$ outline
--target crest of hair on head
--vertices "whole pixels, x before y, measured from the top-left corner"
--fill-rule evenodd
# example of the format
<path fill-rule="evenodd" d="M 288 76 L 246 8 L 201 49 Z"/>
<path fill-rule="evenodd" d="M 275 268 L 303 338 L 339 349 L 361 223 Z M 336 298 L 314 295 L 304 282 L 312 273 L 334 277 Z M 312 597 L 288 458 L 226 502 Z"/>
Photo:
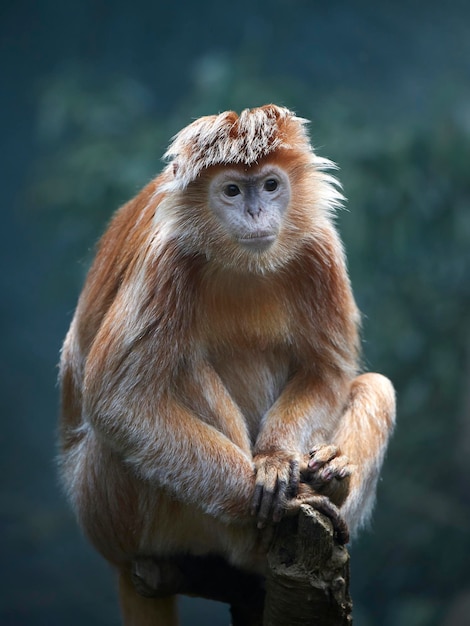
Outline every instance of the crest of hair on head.
<path fill-rule="evenodd" d="M 183 129 L 175 136 L 163 158 L 169 162 L 166 171 L 172 174 L 173 179 L 170 187 L 184 190 L 189 183 L 195 180 L 203 169 L 216 165 L 244 164 L 248 166 L 258 163 L 262 158 L 279 149 L 298 150 L 312 152 L 305 126 L 308 120 L 298 117 L 289 109 L 271 104 L 256 108 L 243 110 L 240 114 L 230 111 L 216 115 L 201 117 Z"/>

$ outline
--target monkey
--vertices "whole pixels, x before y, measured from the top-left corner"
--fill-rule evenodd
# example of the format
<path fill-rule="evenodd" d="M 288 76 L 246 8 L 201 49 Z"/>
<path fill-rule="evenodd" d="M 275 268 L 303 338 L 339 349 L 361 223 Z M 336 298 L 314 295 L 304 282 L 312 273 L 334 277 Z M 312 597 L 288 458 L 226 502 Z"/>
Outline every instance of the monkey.
<path fill-rule="evenodd" d="M 324 510 L 347 542 L 346 524 L 353 536 L 368 521 L 374 501 L 377 481 L 395 418 L 394 385 L 380 373 L 361 373 L 360 316 L 352 291 L 343 247 L 333 219 L 344 200 L 330 160 L 317 155 L 310 142 L 306 120 L 286 108 L 271 104 L 237 113 L 230 111 L 197 119 L 178 133 L 167 150 L 163 171 L 117 212 L 101 239 L 62 348 L 60 365 L 61 415 L 59 430 L 61 479 L 82 530 L 99 553 L 118 570 L 122 614 L 126 625 L 177 624 L 175 597 L 142 598 L 132 584 L 132 569 L 141 556 L 214 555 L 251 572 L 265 572 L 267 555 L 259 548 L 259 533 L 305 502 Z"/>

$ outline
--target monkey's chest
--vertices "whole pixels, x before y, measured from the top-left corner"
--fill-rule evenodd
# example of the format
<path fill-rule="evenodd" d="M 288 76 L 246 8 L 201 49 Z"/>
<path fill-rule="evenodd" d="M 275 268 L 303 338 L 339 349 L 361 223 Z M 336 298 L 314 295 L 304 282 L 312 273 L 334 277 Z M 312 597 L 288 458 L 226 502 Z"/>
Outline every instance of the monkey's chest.
<path fill-rule="evenodd" d="M 230 289 L 221 289 L 202 301 L 197 320 L 198 335 L 204 356 L 216 371 L 230 395 L 245 416 L 252 439 L 256 437 L 260 421 L 282 392 L 289 376 L 290 365 L 293 361 L 292 350 L 292 312 L 289 305 L 273 288 L 267 289 L 265 285 L 248 282 L 235 288 L 233 284 L 228 284 Z"/>
<path fill-rule="evenodd" d="M 274 349 L 264 349 L 254 346 L 240 351 L 231 351 L 226 354 L 216 353 L 208 356 L 212 365 L 232 398 L 241 410 L 245 417 L 252 440 L 256 439 L 260 423 L 266 413 L 277 400 L 285 386 L 289 376 L 291 358 L 288 351 L 280 348 Z"/>

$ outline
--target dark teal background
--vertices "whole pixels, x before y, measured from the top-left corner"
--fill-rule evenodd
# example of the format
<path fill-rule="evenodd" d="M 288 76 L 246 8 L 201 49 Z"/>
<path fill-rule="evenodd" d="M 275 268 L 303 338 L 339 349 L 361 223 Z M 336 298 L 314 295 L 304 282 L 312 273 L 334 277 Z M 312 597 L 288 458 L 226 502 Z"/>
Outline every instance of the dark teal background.
<path fill-rule="evenodd" d="M 119 623 L 112 572 L 82 539 L 57 483 L 55 463 L 55 429 L 58 408 L 57 357 L 96 241 L 114 210 L 162 168 L 160 159 L 172 135 L 198 115 L 277 102 L 312 120 L 311 133 L 319 153 L 338 162 L 348 204 L 337 219 L 348 253 L 351 277 L 363 316 L 365 365 L 390 376 L 398 389 L 398 426 L 387 457 L 371 529 L 352 548 L 352 583 L 356 626 L 463 626 L 469 623 L 470 607 L 470 390 L 470 5 L 464 1 L 324 2 L 303 0 L 166 2 L 4 0 L 0 6 L 0 182 L 1 335 L 0 352 L 0 625 L 5 626 L 104 626 Z M 229 624 L 227 607 L 196 600 L 183 601 L 184 624 Z"/>

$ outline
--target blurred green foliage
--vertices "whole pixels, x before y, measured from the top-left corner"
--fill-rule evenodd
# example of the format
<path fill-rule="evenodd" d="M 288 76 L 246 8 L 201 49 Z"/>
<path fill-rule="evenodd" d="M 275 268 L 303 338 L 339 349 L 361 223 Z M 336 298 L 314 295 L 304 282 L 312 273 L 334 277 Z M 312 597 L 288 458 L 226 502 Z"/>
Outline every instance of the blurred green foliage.
<path fill-rule="evenodd" d="M 151 91 L 133 79 L 98 80 L 78 67 L 58 75 L 45 86 L 40 104 L 39 129 L 45 148 L 29 197 L 34 219 L 56 258 L 55 296 L 72 304 L 78 293 L 96 240 L 114 210 L 160 170 L 160 159 L 171 136 L 195 117 L 230 108 L 238 109 L 278 100 L 313 121 L 311 135 L 321 154 L 339 162 L 348 205 L 338 216 L 339 226 L 347 249 L 352 280 L 359 305 L 364 312 L 364 347 L 366 368 L 385 372 L 395 383 L 398 393 L 398 426 L 384 470 L 373 527 L 353 548 L 353 592 L 358 626 L 379 625 L 430 626 L 440 624 L 453 596 L 469 588 L 468 557 L 470 553 L 470 492 L 465 478 L 470 468 L 470 435 L 465 390 L 470 383 L 470 220 L 469 133 L 464 121 L 450 115 L 432 126 L 383 126 L 347 96 L 333 103 L 318 98 L 317 94 L 289 79 L 279 84 L 262 80 L 243 56 L 231 64 L 222 56 L 207 56 L 195 65 L 192 88 L 168 115 L 156 115 Z"/>

